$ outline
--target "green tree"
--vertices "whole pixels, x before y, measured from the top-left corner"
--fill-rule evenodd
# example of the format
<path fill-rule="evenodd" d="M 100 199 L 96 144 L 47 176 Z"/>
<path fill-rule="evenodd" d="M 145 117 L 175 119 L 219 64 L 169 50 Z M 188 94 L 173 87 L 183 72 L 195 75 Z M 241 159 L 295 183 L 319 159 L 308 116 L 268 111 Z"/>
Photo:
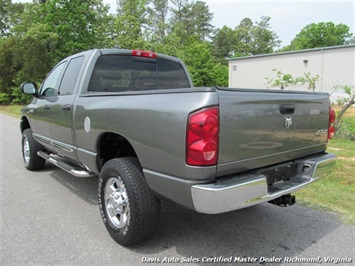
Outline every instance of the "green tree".
<path fill-rule="evenodd" d="M 213 75 L 213 83 L 208 85 L 212 86 L 227 87 L 228 85 L 228 66 L 219 63 L 215 63 L 212 69 Z"/>
<path fill-rule="evenodd" d="M 40 82 L 44 79 L 46 75 L 57 62 L 54 51 L 57 50 L 59 43 L 59 36 L 57 33 L 53 32 L 50 26 L 46 24 L 39 24 L 34 24 L 18 42 L 16 48 L 16 52 L 14 56 L 14 61 L 15 65 L 20 66 L 21 70 L 13 77 L 16 85 L 19 86 L 24 81 Z"/>
<path fill-rule="evenodd" d="M 300 31 L 292 41 L 290 45 L 283 48 L 284 51 L 293 50 L 297 50 L 308 49 L 312 48 L 333 46 L 340 45 L 344 45 L 353 35 L 348 31 L 350 30 L 348 26 L 344 24 L 338 24 L 336 25 L 332 22 L 321 22 L 319 23 L 313 23 L 306 26 Z"/>
<path fill-rule="evenodd" d="M 151 0 L 151 6 L 149 6 L 148 11 L 148 19 L 150 27 L 150 31 L 152 36 L 150 37 L 151 41 L 155 43 L 163 41 L 167 34 L 169 27 L 168 23 L 169 7 L 169 1 L 167 0 Z"/>
<path fill-rule="evenodd" d="M 99 41 L 103 36 L 98 30 L 98 25 L 102 18 L 108 11 L 108 6 L 103 5 L 102 0 L 88 0 L 84 1 L 80 0 L 47 0 L 40 4 L 39 5 L 39 15 L 36 22 L 47 25 L 49 26 L 52 32 L 58 34 L 58 49 L 54 52 L 58 60 L 75 53 L 89 49 L 94 48 Z"/>
<path fill-rule="evenodd" d="M 213 27 L 211 23 L 214 14 L 210 12 L 208 7 L 206 3 L 201 1 L 191 2 L 187 0 L 172 0 L 173 6 L 171 10 L 172 14 L 172 17 L 170 21 L 172 30 L 178 33 L 177 34 L 183 38 L 183 40 L 191 36 L 196 35 L 202 41 L 210 38 L 213 31 Z"/>
<path fill-rule="evenodd" d="M 0 72 L 2 73 L 0 77 L 0 92 L 6 93 L 9 101 L 20 100 L 17 102 L 22 102 L 29 98 L 23 98 L 21 94 L 18 92 L 18 88 L 22 82 L 27 81 L 38 83 L 43 79 L 56 62 L 56 61 L 53 57 L 53 52 L 56 48 L 58 41 L 58 35 L 52 32 L 48 26 L 44 24 L 37 24 L 32 25 L 31 29 L 20 38 L 13 36 L 0 40 Z"/>
<path fill-rule="evenodd" d="M 255 24 L 248 18 L 244 18 L 239 25 L 235 28 L 236 34 L 236 39 L 240 40 L 240 43 L 238 49 L 239 54 L 244 55 L 252 55 L 265 54 L 272 53 L 275 47 L 279 46 L 280 42 L 276 33 L 271 30 L 270 21 L 271 17 L 263 16 L 260 21 L 256 21 Z"/>
<path fill-rule="evenodd" d="M 206 41 L 201 42 L 197 36 L 190 36 L 182 42 L 182 37 L 175 32 L 172 32 L 164 38 L 163 42 L 159 43 L 154 46 L 155 51 L 161 53 L 181 58 L 186 65 L 192 78 L 194 86 L 220 86 L 224 87 L 228 86 L 228 66 L 215 62 L 211 52 L 211 45 Z"/>
<path fill-rule="evenodd" d="M 39 4 L 35 3 L 26 3 L 22 4 L 12 4 L 10 10 L 12 10 L 11 15 L 11 21 L 12 21 L 9 33 L 10 36 L 15 36 L 21 39 L 24 35 L 31 27 L 34 23 L 38 22 L 39 18 L 43 17 L 43 16 L 40 11 Z"/>
<path fill-rule="evenodd" d="M 192 6 L 191 10 L 190 19 L 191 20 L 192 18 L 194 25 L 194 34 L 198 34 L 197 35 L 201 41 L 212 38 L 211 37 L 211 35 L 214 29 L 214 27 L 211 23 L 211 22 L 213 18 L 213 13 L 209 11 L 209 7 L 208 6 L 205 2 L 201 1 L 196 1 Z"/>
<path fill-rule="evenodd" d="M 171 24 L 178 24 L 182 22 L 184 15 L 183 9 L 187 6 L 191 5 L 189 0 L 170 0 L 172 7 L 170 10 L 171 10 L 172 14 Z"/>
<path fill-rule="evenodd" d="M 170 20 L 171 32 L 175 33 L 182 38 L 183 43 L 188 37 L 193 35 L 194 30 L 193 19 L 189 19 L 191 15 L 191 11 L 192 5 L 189 0 L 171 0 L 172 4 L 173 4 L 171 8 L 171 16 Z"/>
<path fill-rule="evenodd" d="M 238 54 L 236 55 L 241 56 L 252 55 L 251 51 L 252 49 L 252 30 L 254 26 L 252 20 L 249 18 L 244 18 L 240 23 L 235 29 L 235 31 L 236 37 L 239 42 L 237 48 Z"/>
<path fill-rule="evenodd" d="M 20 48 L 20 42 L 34 20 L 27 19 L 27 15 L 34 4 L 27 4 L 11 3 L 11 1 L 4 1 L 0 3 L 6 9 L 1 13 L 7 17 L 2 17 L 0 20 L 6 24 L 2 29 L 0 40 L 0 93 L 6 94 L 6 98 L 10 101 L 12 100 L 12 87 L 19 85 L 17 79 L 22 70 L 23 62 L 16 59 L 23 54 Z"/>
<path fill-rule="evenodd" d="M 238 49 L 240 42 L 240 41 L 236 36 L 235 31 L 230 28 L 226 26 L 222 26 L 224 27 L 220 29 L 216 29 L 214 37 L 212 39 L 212 52 L 213 56 L 216 60 L 218 62 L 224 65 L 228 64 L 227 58 L 232 54 L 233 56 Z"/>
<path fill-rule="evenodd" d="M 227 63 L 226 58 L 232 56 L 247 56 L 252 55 L 272 53 L 275 47 L 278 47 L 280 42 L 276 33 L 271 30 L 270 21 L 270 17 L 261 17 L 261 20 L 254 23 L 248 18 L 244 18 L 237 27 L 233 30 L 225 26 L 221 29 L 217 30 L 212 41 L 213 49 L 213 54 L 217 61 L 223 64 Z"/>
<path fill-rule="evenodd" d="M 270 22 L 271 18 L 266 16 L 263 16 L 259 22 L 257 21 L 252 29 L 251 28 L 252 44 L 251 51 L 250 51 L 252 55 L 272 53 L 275 47 L 278 47 L 280 44 L 280 42 L 277 35 L 274 31 L 271 30 Z"/>
<path fill-rule="evenodd" d="M 90 45 L 88 49 L 97 48 L 112 48 L 114 41 L 114 15 L 109 13 L 109 5 L 103 3 L 103 0 L 95 0 L 91 6 L 92 12 L 93 12 L 92 21 L 88 21 L 91 25 L 91 30 L 90 34 L 94 35 L 94 43 Z"/>
<path fill-rule="evenodd" d="M 0 38 L 5 37 L 11 35 L 11 31 L 13 27 L 20 23 L 22 14 L 24 11 L 25 6 L 29 4 L 18 3 L 14 3 L 13 4 L 11 0 L 0 0 Z"/>
<path fill-rule="evenodd" d="M 10 19 L 9 8 L 11 4 L 11 0 L 0 0 L 0 37 L 4 36 L 8 31 L 9 29 L 9 23 Z"/>
<path fill-rule="evenodd" d="M 165 54 L 177 57 L 179 56 L 179 52 L 183 46 L 182 45 L 183 42 L 181 36 L 179 36 L 176 32 L 172 32 L 166 36 L 162 41 L 163 42 L 158 42 L 154 44 L 153 45 L 153 50 L 159 53 Z"/>
<path fill-rule="evenodd" d="M 108 14 L 108 6 L 103 5 L 101 0 L 90 0 L 86 1 L 76 0 L 42 0 L 23 4 L 13 3 L 6 1 L 7 22 L 8 22 L 7 28 L 2 28 L 2 33 L 6 32 L 6 36 L 1 35 L 0 42 L 0 69 L 1 73 L 0 82 L 0 91 L 8 93 L 9 97 L 17 97 L 16 93 L 12 93 L 12 88 L 27 80 L 35 82 L 42 80 L 57 61 L 71 54 L 107 44 L 108 36 L 112 37 L 105 25 L 109 23 Z M 0 4 L 5 4 L 4 0 Z M 0 8 L 0 12 L 5 11 Z M 0 21 L 5 21 L 2 17 Z"/>
<path fill-rule="evenodd" d="M 0 41 L 0 74 L 1 72 L 0 79 L 0 92 L 9 94 L 11 91 L 11 87 L 16 85 L 14 82 L 14 77 L 16 73 L 21 69 L 15 65 L 14 62 L 14 57 L 16 53 L 14 47 L 16 47 L 17 43 L 17 39 L 14 37 L 9 37 L 7 38 L 1 38 Z"/>
<path fill-rule="evenodd" d="M 193 36 L 188 39 L 186 45 L 180 48 L 178 52 L 177 56 L 183 60 L 187 67 L 193 80 L 194 86 L 215 86 L 220 85 L 224 87 L 225 83 L 221 84 L 216 84 L 215 76 L 224 76 L 220 73 L 224 71 L 217 68 L 212 56 L 209 43 L 205 41 L 200 41 L 197 36 Z"/>
<path fill-rule="evenodd" d="M 116 40 L 116 46 L 120 48 L 129 49 L 147 49 L 149 46 L 143 35 L 143 30 L 146 26 L 147 22 L 147 16 L 148 14 L 146 6 L 147 6 L 147 0 L 118 0 L 118 13 L 114 24 L 117 37 Z"/>

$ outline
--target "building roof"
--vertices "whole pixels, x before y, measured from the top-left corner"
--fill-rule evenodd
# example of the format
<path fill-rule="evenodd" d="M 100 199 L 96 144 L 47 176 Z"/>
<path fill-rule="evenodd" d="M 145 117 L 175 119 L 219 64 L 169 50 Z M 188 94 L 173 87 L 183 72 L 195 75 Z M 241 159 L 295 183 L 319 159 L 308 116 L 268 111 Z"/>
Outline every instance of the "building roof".
<path fill-rule="evenodd" d="M 316 48 L 300 50 L 295 51 L 279 52 L 267 54 L 256 55 L 239 57 L 230 58 L 227 60 L 232 61 L 237 60 L 248 59 L 264 57 L 269 57 L 281 55 L 294 54 L 308 52 L 321 51 L 326 50 L 337 49 L 350 48 L 354 48 L 355 46 L 355 44 L 350 44 L 352 45 L 343 45 L 326 47 Z"/>

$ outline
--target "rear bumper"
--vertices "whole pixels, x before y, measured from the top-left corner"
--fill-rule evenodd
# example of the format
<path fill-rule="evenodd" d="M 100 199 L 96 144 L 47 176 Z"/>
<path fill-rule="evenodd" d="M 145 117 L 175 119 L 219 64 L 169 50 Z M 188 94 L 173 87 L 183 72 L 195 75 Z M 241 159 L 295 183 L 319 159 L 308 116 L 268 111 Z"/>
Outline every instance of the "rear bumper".
<path fill-rule="evenodd" d="M 292 193 L 322 178 L 332 171 L 335 163 L 335 154 L 323 154 L 296 161 L 295 173 L 287 180 L 277 182 L 272 186 L 268 186 L 268 177 L 265 171 L 241 176 L 239 175 L 220 182 L 208 184 L 201 184 L 193 185 L 191 189 L 193 204 L 196 211 L 201 213 L 214 214 L 232 211 L 258 204 L 275 199 L 286 194 Z M 269 171 L 278 171 L 278 167 L 289 167 L 286 165 L 275 166 Z"/>

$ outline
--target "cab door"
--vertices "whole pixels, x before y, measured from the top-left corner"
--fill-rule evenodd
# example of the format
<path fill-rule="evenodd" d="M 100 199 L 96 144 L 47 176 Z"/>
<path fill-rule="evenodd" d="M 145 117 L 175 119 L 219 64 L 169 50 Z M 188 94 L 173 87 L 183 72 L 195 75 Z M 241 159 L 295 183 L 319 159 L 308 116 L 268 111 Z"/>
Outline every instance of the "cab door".
<path fill-rule="evenodd" d="M 50 121 L 51 135 L 53 143 L 53 150 L 60 155 L 72 159 L 76 159 L 76 154 L 73 127 L 73 121 L 74 101 L 76 97 L 74 91 L 77 85 L 78 76 L 84 57 L 85 56 L 80 56 L 71 59 L 66 68 L 58 88 L 56 95 L 53 99 L 54 101 L 49 104 L 48 117 Z"/>
<path fill-rule="evenodd" d="M 42 84 L 39 93 L 38 97 L 34 98 L 32 102 L 28 107 L 28 113 L 30 120 L 31 124 L 31 128 L 34 134 L 35 139 L 50 149 L 52 148 L 51 133 L 50 121 L 49 114 L 50 107 L 52 103 L 55 99 L 56 91 L 59 85 L 59 82 L 67 62 L 64 61 L 60 63 L 55 67 L 52 70 L 48 75 Z"/>

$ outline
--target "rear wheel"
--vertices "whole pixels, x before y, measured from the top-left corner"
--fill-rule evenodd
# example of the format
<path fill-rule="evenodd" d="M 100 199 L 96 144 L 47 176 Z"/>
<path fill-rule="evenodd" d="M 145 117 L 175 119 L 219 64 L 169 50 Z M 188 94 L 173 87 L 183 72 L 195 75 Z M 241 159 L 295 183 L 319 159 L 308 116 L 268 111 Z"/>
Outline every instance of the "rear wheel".
<path fill-rule="evenodd" d="M 43 169 L 45 165 L 45 160 L 39 156 L 37 154 L 38 151 L 42 150 L 42 146 L 33 138 L 31 129 L 28 128 L 23 131 L 22 140 L 22 151 L 25 168 L 32 171 Z"/>
<path fill-rule="evenodd" d="M 124 246 L 131 246 L 147 239 L 152 236 L 158 226 L 160 211 L 160 205 L 159 200 L 155 198 L 148 186 L 142 173 L 140 165 L 136 158 L 118 158 L 108 161 L 102 168 L 99 179 L 99 201 L 100 211 L 105 225 L 112 238 L 118 243 Z"/>

